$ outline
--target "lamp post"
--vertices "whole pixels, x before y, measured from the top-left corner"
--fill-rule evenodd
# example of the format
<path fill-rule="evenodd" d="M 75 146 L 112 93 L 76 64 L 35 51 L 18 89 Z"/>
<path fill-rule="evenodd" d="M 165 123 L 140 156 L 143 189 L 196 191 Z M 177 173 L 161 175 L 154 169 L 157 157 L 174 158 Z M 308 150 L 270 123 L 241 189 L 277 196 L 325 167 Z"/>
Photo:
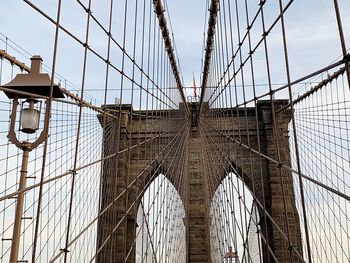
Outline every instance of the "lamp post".
<path fill-rule="evenodd" d="M 26 181 L 28 169 L 29 152 L 47 139 L 50 114 L 50 102 L 48 97 L 59 98 L 65 98 L 58 85 L 55 85 L 51 80 L 48 74 L 41 73 L 41 66 L 42 60 L 40 56 L 33 56 L 31 59 L 31 70 L 29 74 L 17 74 L 15 78 L 7 84 L 0 86 L 10 100 L 12 98 L 12 110 L 10 116 L 10 125 L 8 135 L 10 141 L 23 151 L 19 185 L 16 206 L 14 223 L 10 257 L 10 263 L 17 263 L 20 242 L 21 228 L 23 214 L 25 195 Z M 44 116 L 44 126 L 39 136 L 33 141 L 19 141 L 16 134 L 17 129 L 16 126 L 18 125 L 18 131 L 28 134 L 35 134 L 39 129 L 40 118 L 43 100 L 46 104 L 46 108 Z M 21 104 L 18 124 L 16 119 L 18 104 Z"/>

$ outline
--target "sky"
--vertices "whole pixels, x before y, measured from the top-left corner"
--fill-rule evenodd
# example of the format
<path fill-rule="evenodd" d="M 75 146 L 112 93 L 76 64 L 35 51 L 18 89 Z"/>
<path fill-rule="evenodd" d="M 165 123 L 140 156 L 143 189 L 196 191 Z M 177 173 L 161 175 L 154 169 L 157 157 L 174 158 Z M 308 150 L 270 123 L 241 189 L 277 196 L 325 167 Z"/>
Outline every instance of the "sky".
<path fill-rule="evenodd" d="M 286 14 L 286 25 L 292 80 L 327 65 L 340 58 L 341 53 L 333 6 L 333 1 L 327 0 L 311 1 L 295 1 Z M 183 85 L 193 87 L 193 75 L 200 86 L 201 70 L 201 64 L 203 52 L 203 38 L 206 31 L 206 20 L 208 16 L 208 0 L 193 0 L 189 1 L 175 0 L 166 0 L 164 4 L 169 25 L 174 35 L 176 52 L 183 78 Z M 31 54 L 40 54 L 43 58 L 46 65 L 51 66 L 53 45 L 54 26 L 23 1 L 7 1 L 2 6 L 2 15 L 0 19 L 0 29 L 1 37 L 0 48 L 4 49 L 4 42 L 6 37 Z M 60 37 L 56 72 L 79 88 L 81 84 L 81 67 L 83 55 L 82 48 L 61 32 Z M 77 35 L 80 39 L 84 39 L 85 27 L 85 15 L 81 8 L 76 1 L 62 1 L 62 9 L 61 24 Z M 281 48 L 280 33 L 276 32 L 269 39 L 271 62 L 274 79 L 274 83 L 285 82 L 283 63 L 280 52 Z M 90 87 L 101 86 L 104 80 L 104 64 L 91 56 L 90 62 L 93 67 L 88 67 L 87 73 L 91 73 L 87 80 Z M 108 0 L 92 1 L 92 12 L 106 28 L 108 24 Z M 344 30 L 348 48 L 350 45 L 350 2 L 345 0 L 338 0 L 341 8 Z M 106 54 L 106 37 L 93 24 L 91 27 L 94 37 L 90 39 L 90 45 L 104 55 Z M 55 19 L 57 0 L 50 1 L 50 5 L 44 0 L 31 1 L 51 17 Z M 118 25 L 122 16 L 122 8 L 117 9 L 115 16 L 115 31 L 114 36 L 121 42 L 121 32 Z M 266 10 L 267 23 L 271 23 L 278 10 L 267 3 Z M 261 35 L 260 24 L 258 28 L 252 31 L 253 38 L 258 39 Z M 28 58 L 24 57 L 15 50 L 9 50 L 19 59 L 28 62 Z M 257 84 L 265 83 L 266 79 L 257 72 Z M 257 3 L 253 1 L 247 1 L 253 10 L 257 8 Z M 116 6 L 125 1 L 116 0 L 114 5 Z M 193 90 L 189 89 L 187 95 L 192 95 Z M 97 97 L 96 93 L 91 92 L 91 97 Z M 13 14 L 20 18 L 15 20 Z"/>
<path fill-rule="evenodd" d="M 173 29 L 176 50 L 183 78 L 183 85 L 193 87 L 193 74 L 199 86 L 204 30 L 205 21 L 206 5 L 205 0 L 196 0 L 184 2 L 182 5 L 179 1 L 167 0 L 164 5 L 168 22 L 168 27 Z M 30 7 L 22 1 L 8 1 L 3 7 L 4 12 L 0 19 L 0 29 L 1 37 L 0 48 L 5 50 L 5 45 L 6 37 L 20 47 L 32 54 L 39 54 L 44 58 L 44 64 L 51 68 L 54 30 L 54 26 Z M 59 42 L 57 65 L 57 73 L 77 86 L 81 83 L 82 48 L 63 33 L 62 32 Z M 62 6 L 61 24 L 77 35 L 80 39 L 84 39 L 85 27 L 85 15 L 75 1 L 63 1 Z M 100 1 L 93 1 L 92 9 L 94 14 L 106 28 L 108 25 L 108 0 L 102 0 Z M 94 33 L 94 38 L 90 38 L 90 43 L 91 47 L 97 49 L 104 55 L 106 54 L 106 37 L 92 24 L 91 29 Z M 104 81 L 103 65 L 97 59 L 91 58 L 94 67 L 97 72 L 92 79 L 87 80 L 89 84 L 97 86 Z M 55 19 L 57 0 L 51 2 L 48 6 L 44 0 L 34 0 L 33 2 L 45 12 Z M 13 53 L 18 59 L 28 63 L 28 58 L 21 55 L 17 51 L 10 48 L 8 53 Z M 116 31 L 114 36 L 121 43 L 121 31 L 115 25 Z M 16 13 L 21 20 L 13 19 L 12 13 Z M 115 17 L 122 17 L 121 11 L 116 11 Z M 116 6 L 122 1 L 118 0 L 114 2 Z M 116 24 L 121 22 L 119 18 L 116 18 Z M 188 91 L 191 95 L 192 90 Z M 90 95 L 94 97 L 95 93 Z"/>
<path fill-rule="evenodd" d="M 191 87 L 193 84 L 193 73 L 198 86 L 200 79 L 204 32 L 204 28 L 207 26 L 206 21 L 208 13 L 206 10 L 208 9 L 208 0 L 194 0 L 181 4 L 180 1 L 168 0 L 166 2 L 169 10 L 168 13 L 174 34 L 175 42 L 177 48 L 180 65 L 184 80 L 184 87 Z"/>

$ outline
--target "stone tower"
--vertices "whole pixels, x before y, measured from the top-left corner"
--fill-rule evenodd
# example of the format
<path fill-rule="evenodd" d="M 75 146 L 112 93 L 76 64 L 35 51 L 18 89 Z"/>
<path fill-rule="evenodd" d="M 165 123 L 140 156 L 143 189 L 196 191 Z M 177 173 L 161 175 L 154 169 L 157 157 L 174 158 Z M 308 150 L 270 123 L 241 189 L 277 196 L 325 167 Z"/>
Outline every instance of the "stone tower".
<path fill-rule="evenodd" d="M 206 110 L 204 114 L 198 117 L 198 104 L 189 102 L 191 117 L 186 120 L 182 110 L 167 110 L 154 112 L 151 118 L 141 112 L 135 112 L 130 105 L 105 105 L 106 109 L 116 110 L 117 118 L 97 116 L 104 130 L 104 155 L 110 157 L 104 161 L 101 185 L 100 210 L 102 214 L 98 222 L 97 248 L 104 246 L 98 253 L 97 262 L 125 262 L 135 262 L 135 249 L 129 249 L 134 247 L 137 209 L 144 190 L 154 179 L 152 175 L 161 173 L 165 174 L 178 191 L 184 203 L 186 215 L 185 221 L 187 238 L 187 254 L 188 262 L 211 262 L 210 241 L 210 220 L 209 213 L 211 201 L 217 188 L 230 170 L 240 176 L 250 190 L 255 193 L 260 219 L 259 224 L 262 235 L 262 246 L 264 262 L 275 262 L 268 249 L 267 242 L 279 262 L 299 262 L 295 251 L 302 255 L 301 233 L 298 212 L 296 208 L 292 174 L 281 163 L 290 167 L 291 161 L 288 136 L 288 128 L 291 111 L 281 111 L 273 118 L 271 104 L 277 109 L 286 105 L 287 101 L 259 101 L 256 108 L 214 109 Z M 182 175 L 184 180 L 176 181 L 172 175 L 170 159 L 159 151 L 165 147 L 171 147 L 169 156 L 176 160 L 185 159 L 185 170 Z M 228 161 L 217 155 L 216 161 L 221 163 L 223 168 L 212 170 L 207 165 L 205 152 L 217 152 L 219 148 L 225 150 L 224 156 L 230 156 Z M 157 145 L 146 140 L 157 134 L 162 135 L 157 138 Z M 172 140 L 179 132 L 187 135 L 177 140 Z M 210 127 L 210 135 L 203 132 L 202 126 Z M 129 150 L 130 146 L 147 141 L 145 143 Z M 179 119 L 183 119 L 187 125 L 179 125 Z M 210 136 L 211 140 L 205 140 L 206 136 Z M 261 154 L 270 158 L 262 158 Z M 164 115 L 168 118 L 158 118 Z M 204 146 L 208 151 L 202 151 Z M 280 160 L 280 164 L 273 161 Z"/>

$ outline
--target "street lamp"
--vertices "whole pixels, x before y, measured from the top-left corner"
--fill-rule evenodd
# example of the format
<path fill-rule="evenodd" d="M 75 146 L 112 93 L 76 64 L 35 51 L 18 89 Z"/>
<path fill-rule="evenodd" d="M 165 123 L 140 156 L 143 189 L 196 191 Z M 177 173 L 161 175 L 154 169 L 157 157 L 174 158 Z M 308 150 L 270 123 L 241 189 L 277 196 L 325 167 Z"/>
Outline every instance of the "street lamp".
<path fill-rule="evenodd" d="M 233 252 L 232 247 L 233 246 L 229 246 L 229 251 L 225 254 L 224 258 L 230 259 L 230 261 L 231 263 L 233 258 L 235 261 L 235 263 L 239 262 L 238 252 L 237 254 L 237 252 Z"/>
<path fill-rule="evenodd" d="M 9 140 L 19 148 L 23 150 L 23 154 L 17 200 L 11 248 L 10 262 L 17 262 L 21 231 L 21 226 L 24 202 L 29 152 L 47 139 L 50 114 L 50 110 L 51 102 L 48 97 L 52 94 L 52 98 L 65 98 L 58 85 L 54 84 L 51 80 L 48 74 L 41 73 L 41 66 L 42 60 L 40 56 L 33 56 L 31 59 L 31 70 L 29 74 L 17 74 L 15 78 L 7 84 L 0 86 L 10 100 L 12 98 L 12 110 L 10 116 L 10 125 L 8 135 Z M 16 134 L 16 118 L 18 105 L 21 104 L 20 111 L 20 115 L 18 125 L 18 131 L 28 134 L 35 134 L 39 129 L 40 118 L 43 100 L 46 104 L 46 108 L 44 116 L 44 125 L 42 131 L 35 141 L 19 141 Z"/>

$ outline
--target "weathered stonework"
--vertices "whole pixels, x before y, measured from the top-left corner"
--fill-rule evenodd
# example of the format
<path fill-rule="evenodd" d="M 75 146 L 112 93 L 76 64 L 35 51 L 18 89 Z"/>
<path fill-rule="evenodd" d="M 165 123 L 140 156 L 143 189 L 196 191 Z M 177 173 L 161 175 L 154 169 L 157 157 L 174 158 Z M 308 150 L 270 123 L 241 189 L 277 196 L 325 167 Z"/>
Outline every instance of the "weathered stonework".
<path fill-rule="evenodd" d="M 277 228 L 259 207 L 260 227 L 264 239 L 270 246 L 279 262 L 299 262 L 291 244 L 302 255 L 301 235 L 298 212 L 296 208 L 292 176 L 291 172 L 272 160 L 279 160 L 283 164 L 290 166 L 290 154 L 288 138 L 288 126 L 290 119 L 290 112 L 286 111 L 279 113 L 273 119 L 270 101 L 259 101 L 256 108 L 223 109 L 209 110 L 199 118 L 196 113 L 197 105 L 189 104 L 193 114 L 189 120 L 185 120 L 182 111 L 155 111 L 151 117 L 145 112 L 132 112 L 131 105 L 122 105 L 123 113 L 115 113 L 118 118 L 106 117 L 98 117 L 105 131 L 104 148 L 105 157 L 158 135 L 159 137 L 132 149 L 125 151 L 105 160 L 103 173 L 101 177 L 101 193 L 100 210 L 105 209 L 107 205 L 116 200 L 101 217 L 98 223 L 98 248 L 109 238 L 109 240 L 98 255 L 96 262 L 126 262 L 135 262 L 135 250 L 127 254 L 134 245 L 137 209 L 144 190 L 159 173 L 163 172 L 176 188 L 184 204 L 186 213 L 187 253 L 188 262 L 211 262 L 210 247 L 210 223 L 209 210 L 212 198 L 217 188 L 228 172 L 235 172 L 257 196 L 256 201 L 267 210 L 283 233 L 289 235 L 290 243 L 286 242 Z M 187 158 L 181 181 L 177 180 L 175 165 L 182 159 Z M 204 152 L 212 152 L 217 164 L 215 169 L 206 166 L 208 157 Z M 264 262 L 274 262 L 268 252 L 267 246 L 263 242 Z M 284 101 L 274 101 L 276 109 L 287 102 Z M 248 147 L 271 158 L 262 158 Z M 119 109 L 117 105 L 110 105 L 106 108 Z M 116 227 L 117 222 L 126 215 L 123 221 Z M 188 124 L 181 130 L 183 120 Z M 110 237 L 108 235 L 114 227 L 115 231 Z M 204 146 L 208 151 L 202 151 Z M 168 147 L 165 152 L 161 150 Z"/>

